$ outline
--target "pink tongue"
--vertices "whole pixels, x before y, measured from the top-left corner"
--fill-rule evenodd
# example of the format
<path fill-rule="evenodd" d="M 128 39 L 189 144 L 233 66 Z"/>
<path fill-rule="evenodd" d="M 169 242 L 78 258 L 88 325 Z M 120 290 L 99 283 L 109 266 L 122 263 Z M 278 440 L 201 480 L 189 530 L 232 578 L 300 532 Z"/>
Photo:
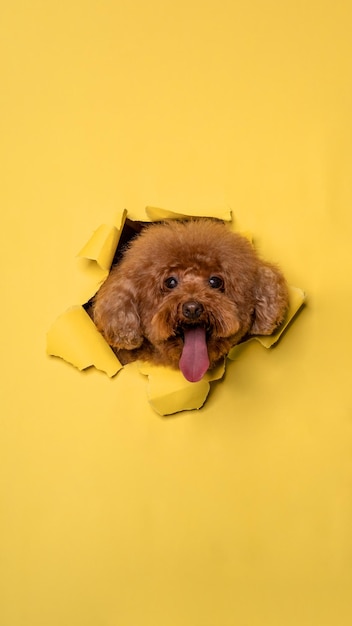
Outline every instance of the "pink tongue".
<path fill-rule="evenodd" d="M 179 364 L 181 371 L 186 379 L 191 382 L 199 382 L 209 368 L 209 359 L 207 349 L 205 329 L 200 327 L 184 329 L 184 344 L 182 353 Z"/>

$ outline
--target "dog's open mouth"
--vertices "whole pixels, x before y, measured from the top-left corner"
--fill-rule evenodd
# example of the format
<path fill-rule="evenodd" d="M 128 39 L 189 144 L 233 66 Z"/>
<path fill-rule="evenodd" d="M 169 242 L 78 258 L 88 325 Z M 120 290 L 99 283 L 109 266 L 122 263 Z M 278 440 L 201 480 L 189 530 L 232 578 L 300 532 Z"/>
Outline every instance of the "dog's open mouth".
<path fill-rule="evenodd" d="M 187 326 L 182 328 L 183 343 L 183 347 L 179 365 L 181 371 L 186 379 L 190 382 L 197 382 L 201 380 L 208 369 L 210 364 L 207 347 L 207 342 L 206 329 L 201 326 Z"/>

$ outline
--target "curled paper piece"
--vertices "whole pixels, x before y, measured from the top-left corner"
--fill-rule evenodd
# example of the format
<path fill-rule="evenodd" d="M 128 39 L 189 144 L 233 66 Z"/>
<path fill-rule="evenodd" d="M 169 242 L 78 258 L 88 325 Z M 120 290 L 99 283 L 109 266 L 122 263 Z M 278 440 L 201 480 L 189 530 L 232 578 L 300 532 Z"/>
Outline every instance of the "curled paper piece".
<path fill-rule="evenodd" d="M 232 212 L 230 209 L 224 208 L 216 210 L 212 210 L 207 213 L 202 212 L 202 216 L 198 216 L 193 214 L 178 213 L 160 208 L 155 207 L 147 206 L 145 210 L 148 217 L 151 221 L 159 221 L 169 219 L 185 219 L 195 217 L 195 218 L 204 217 L 215 218 L 226 221 L 231 222 L 232 218 Z"/>
<path fill-rule="evenodd" d="M 176 413 L 186 410 L 200 409 L 204 404 L 209 393 L 211 381 L 219 380 L 223 376 L 225 369 L 225 361 L 224 361 L 213 370 L 209 371 L 199 382 L 193 383 L 188 382 L 183 376 L 181 372 L 170 368 L 144 363 L 140 365 L 140 372 L 148 377 L 148 387 L 147 392 L 149 403 L 158 414 L 162 416 L 170 415 Z"/>
<path fill-rule="evenodd" d="M 116 226 L 110 226 L 106 224 L 102 224 L 93 234 L 87 243 L 78 254 L 78 256 L 87 259 L 94 261 L 102 270 L 109 271 L 111 266 L 122 231 L 127 215 L 127 211 L 125 210 L 118 215 L 118 222 Z"/>
<path fill-rule="evenodd" d="M 94 296 L 103 281 L 107 278 L 127 216 L 127 211 L 123 210 L 116 215 L 115 224 L 109 225 L 103 224 L 95 231 L 89 240 L 77 255 L 87 261 L 81 283 L 81 304 L 70 308 L 55 321 L 47 335 L 47 354 L 60 357 L 75 366 L 80 370 L 93 366 L 107 373 L 110 377 L 116 374 L 122 366 L 113 351 L 99 332 L 82 305 Z"/>
<path fill-rule="evenodd" d="M 80 279 L 78 282 L 78 290 L 77 294 L 78 302 L 83 304 L 90 300 L 108 276 L 127 217 L 127 211 L 123 210 L 117 214 L 114 225 L 103 224 L 95 230 L 89 240 L 77 255 L 80 261 L 78 268 L 80 272 Z"/>
<path fill-rule="evenodd" d="M 264 347 L 269 348 L 273 346 L 279 339 L 293 319 L 296 314 L 299 310 L 303 304 L 305 300 L 305 293 L 300 289 L 289 285 L 289 307 L 284 321 L 277 331 L 273 333 L 269 336 L 256 336 L 255 339 L 261 343 Z"/>
<path fill-rule="evenodd" d="M 109 271 L 115 253 L 119 238 L 119 232 L 116 227 L 103 224 L 95 231 L 91 238 L 78 254 L 78 256 L 96 262 L 99 267 L 100 268 L 105 271 Z"/>
<path fill-rule="evenodd" d="M 57 356 L 76 366 L 79 370 L 83 370 L 93 365 L 98 369 L 104 371 L 111 377 L 115 375 L 122 367 L 115 354 L 102 336 L 89 316 L 82 306 L 74 306 L 63 314 L 56 320 L 47 334 L 47 350 L 50 355 Z"/>
<path fill-rule="evenodd" d="M 232 348 L 227 357 L 235 361 L 235 359 L 239 350 L 242 350 L 242 346 L 252 341 L 258 341 L 264 348 L 269 348 L 276 344 L 295 316 L 305 302 L 305 293 L 297 287 L 290 286 L 288 287 L 289 295 L 289 307 L 284 321 L 277 331 L 268 336 L 255 336 L 244 342 Z"/>

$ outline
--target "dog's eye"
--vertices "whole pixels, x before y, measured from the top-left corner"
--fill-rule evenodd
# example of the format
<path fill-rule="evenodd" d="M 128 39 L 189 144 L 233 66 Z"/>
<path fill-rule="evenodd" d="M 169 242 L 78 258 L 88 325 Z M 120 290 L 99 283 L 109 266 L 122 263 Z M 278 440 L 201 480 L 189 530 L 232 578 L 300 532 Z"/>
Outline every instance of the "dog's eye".
<path fill-rule="evenodd" d="M 174 289 L 178 284 L 178 279 L 172 276 L 170 277 L 168 277 L 165 281 L 165 286 L 169 289 Z"/>
<path fill-rule="evenodd" d="M 223 286 L 223 281 L 220 277 L 216 276 L 211 276 L 208 281 L 211 288 L 216 289 L 221 289 Z"/>

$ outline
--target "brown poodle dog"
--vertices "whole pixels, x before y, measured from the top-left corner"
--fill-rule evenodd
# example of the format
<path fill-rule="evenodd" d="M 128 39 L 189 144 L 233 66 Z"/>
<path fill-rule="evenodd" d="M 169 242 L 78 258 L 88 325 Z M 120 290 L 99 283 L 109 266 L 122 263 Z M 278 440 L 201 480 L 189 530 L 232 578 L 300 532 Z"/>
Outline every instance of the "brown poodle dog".
<path fill-rule="evenodd" d="M 93 318 L 97 327 L 123 363 L 139 359 L 180 369 L 187 380 L 196 382 L 247 335 L 270 335 L 283 320 L 288 304 L 288 293 L 285 279 L 276 267 L 260 259 L 247 239 L 230 231 L 224 223 L 209 218 L 183 221 L 172 220 L 148 226 L 132 241 L 120 262 L 114 267 L 95 297 L 93 304 Z"/>

